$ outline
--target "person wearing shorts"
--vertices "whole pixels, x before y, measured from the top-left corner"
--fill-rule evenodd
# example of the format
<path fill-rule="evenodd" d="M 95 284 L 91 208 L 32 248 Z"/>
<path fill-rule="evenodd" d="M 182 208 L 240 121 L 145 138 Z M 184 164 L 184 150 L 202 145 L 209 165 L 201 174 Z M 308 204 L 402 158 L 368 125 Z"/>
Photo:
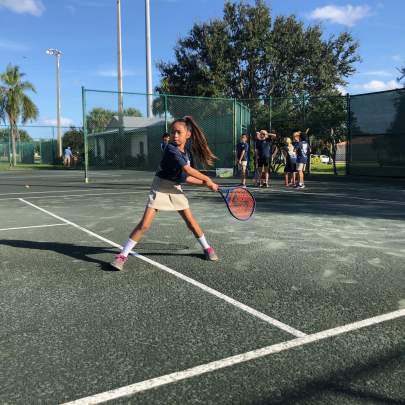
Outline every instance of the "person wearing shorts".
<path fill-rule="evenodd" d="M 269 182 L 271 162 L 272 155 L 273 149 L 273 144 L 272 139 L 277 135 L 271 134 L 264 130 L 261 130 L 258 135 L 258 139 L 255 144 L 255 155 L 256 165 L 259 179 L 259 187 L 269 187 Z"/>
<path fill-rule="evenodd" d="M 285 140 L 285 145 L 282 150 L 285 162 L 284 174 L 285 180 L 285 187 L 296 186 L 296 154 L 295 149 L 292 143 L 291 138 L 287 137 Z M 291 175 L 291 182 L 288 180 Z"/>
<path fill-rule="evenodd" d="M 246 177 L 247 167 L 249 159 L 249 150 L 248 137 L 246 134 L 242 134 L 240 138 L 240 142 L 237 145 L 237 155 L 238 165 L 240 170 L 241 176 L 241 184 L 242 186 L 246 186 Z"/>
<path fill-rule="evenodd" d="M 293 136 L 295 143 L 295 151 L 297 156 L 296 161 L 296 169 L 298 173 L 299 181 L 296 187 L 301 189 L 305 188 L 304 179 L 304 173 L 310 152 L 309 145 L 305 138 L 300 131 L 293 132 Z"/>

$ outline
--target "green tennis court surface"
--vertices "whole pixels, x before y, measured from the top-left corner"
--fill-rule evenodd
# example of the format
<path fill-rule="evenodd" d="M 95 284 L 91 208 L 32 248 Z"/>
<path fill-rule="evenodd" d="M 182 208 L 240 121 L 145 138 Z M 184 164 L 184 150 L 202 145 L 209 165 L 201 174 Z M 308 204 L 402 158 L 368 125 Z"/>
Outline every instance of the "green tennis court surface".
<path fill-rule="evenodd" d="M 220 196 L 205 189 L 187 188 L 187 193 L 194 213 L 220 257 L 219 263 L 205 262 L 198 245 L 177 213 L 159 213 L 150 230 L 137 248 L 138 257 L 130 257 L 126 273 L 112 272 L 108 264 L 142 214 L 152 176 L 146 172 L 120 171 L 90 173 L 91 184 L 83 184 L 82 173 L 61 171 L 0 173 L 1 337 L 0 361 L 1 365 L 0 402 L 10 404 L 45 403 L 79 403 L 160 404 L 164 403 L 193 404 L 405 404 L 405 185 L 399 181 L 340 178 L 336 179 L 310 178 L 304 190 L 285 189 L 278 178 L 269 189 L 252 189 L 257 199 L 257 211 L 250 222 L 238 222 L 229 215 Z"/>

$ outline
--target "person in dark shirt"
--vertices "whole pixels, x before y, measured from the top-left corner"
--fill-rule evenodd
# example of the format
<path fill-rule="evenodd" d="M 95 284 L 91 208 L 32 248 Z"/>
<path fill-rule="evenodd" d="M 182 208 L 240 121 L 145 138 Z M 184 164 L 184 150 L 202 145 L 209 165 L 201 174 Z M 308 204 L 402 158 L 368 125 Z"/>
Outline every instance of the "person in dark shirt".
<path fill-rule="evenodd" d="M 166 147 L 169 142 L 170 138 L 170 134 L 166 132 L 162 135 L 161 150 L 163 153 Z"/>
<path fill-rule="evenodd" d="M 131 233 L 121 252 L 117 255 L 111 266 L 118 270 L 123 270 L 129 254 L 149 228 L 155 216 L 158 211 L 178 211 L 202 247 L 206 260 L 217 261 L 218 257 L 213 249 L 208 243 L 201 228 L 193 216 L 187 199 L 181 187 L 181 182 L 186 182 L 195 185 L 206 185 L 211 191 L 218 191 L 218 185 L 199 171 L 190 166 L 191 154 L 186 146 L 188 139 L 192 141 L 191 151 L 205 167 L 212 166 L 216 157 L 210 149 L 205 136 L 192 117 L 187 116 L 182 119 L 176 119 L 171 126 L 171 141 L 165 148 L 160 165 L 156 173 L 152 184 L 146 209 L 141 220 Z"/>
<path fill-rule="evenodd" d="M 293 136 L 295 143 L 294 147 L 297 156 L 296 161 L 296 169 L 298 173 L 299 179 L 298 185 L 296 187 L 301 189 L 305 188 L 304 179 L 304 173 L 308 159 L 310 155 L 310 148 L 308 143 L 304 135 L 299 131 L 293 132 Z"/>
<path fill-rule="evenodd" d="M 269 181 L 271 165 L 272 158 L 273 152 L 273 140 L 276 136 L 275 134 L 269 133 L 265 130 L 261 130 L 258 135 L 258 139 L 255 144 L 255 158 L 259 179 L 259 187 L 269 187 Z"/>
<path fill-rule="evenodd" d="M 241 174 L 241 184 L 242 186 L 246 186 L 246 175 L 247 167 L 249 159 L 249 149 L 248 138 L 247 134 L 242 134 L 240 138 L 240 142 L 237 145 L 237 159 Z"/>

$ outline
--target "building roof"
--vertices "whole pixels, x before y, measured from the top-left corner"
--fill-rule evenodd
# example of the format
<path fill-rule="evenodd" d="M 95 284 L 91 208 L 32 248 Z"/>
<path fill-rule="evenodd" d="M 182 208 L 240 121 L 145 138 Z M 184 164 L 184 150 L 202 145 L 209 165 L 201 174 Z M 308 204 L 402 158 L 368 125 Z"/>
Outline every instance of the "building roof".
<path fill-rule="evenodd" d="M 139 128 L 143 128 L 155 125 L 164 122 L 164 118 L 157 117 L 149 118 L 145 117 L 123 116 L 123 128 L 132 128 L 134 129 Z M 106 129 L 106 130 L 118 128 L 119 126 L 119 118 L 116 114 L 111 120 Z"/>

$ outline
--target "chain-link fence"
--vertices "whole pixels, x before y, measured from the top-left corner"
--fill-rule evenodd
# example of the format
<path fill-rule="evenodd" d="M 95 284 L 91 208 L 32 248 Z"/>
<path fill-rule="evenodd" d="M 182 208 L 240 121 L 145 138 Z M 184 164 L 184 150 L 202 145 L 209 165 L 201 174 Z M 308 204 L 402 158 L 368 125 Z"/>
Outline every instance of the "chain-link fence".
<path fill-rule="evenodd" d="M 314 162 L 326 161 L 321 156 L 326 158 L 327 162 L 331 164 L 339 163 L 343 167 L 346 160 L 348 117 L 348 96 L 298 96 L 296 97 L 287 97 L 260 99 L 246 99 L 240 101 L 249 108 L 251 117 L 251 145 L 253 150 L 255 132 L 264 129 L 278 135 L 275 142 L 277 147 L 272 166 L 273 171 L 277 171 L 283 163 L 283 158 L 281 152 L 286 137 L 292 137 L 292 133 L 299 130 L 306 135 L 311 147 Z M 312 168 L 308 164 L 308 169 Z"/>
<path fill-rule="evenodd" d="M 147 106 L 148 98 L 146 94 L 132 93 L 122 93 L 121 99 L 118 92 L 112 92 L 83 89 L 83 115 L 87 162 L 88 169 L 123 169 L 156 170 L 160 162 L 162 154 L 161 142 L 163 134 L 168 131 L 171 122 L 186 115 L 191 115 L 203 130 L 211 148 L 218 158 L 214 168 L 235 168 L 235 148 L 237 137 L 244 131 L 248 130 L 250 123 L 249 109 L 245 106 L 233 99 L 179 96 L 171 95 L 151 95 L 152 101 L 152 115 L 147 118 Z"/>
<path fill-rule="evenodd" d="M 57 133 L 57 126 L 33 125 L 19 125 L 16 130 L 15 149 L 15 160 L 17 165 L 26 164 L 38 164 L 55 165 L 61 163 L 57 156 L 57 143 L 56 139 Z M 13 152 L 10 126 L 1 125 L 0 128 L 0 163 L 6 163 L 11 164 L 13 160 Z M 62 137 L 73 128 L 68 127 L 61 127 Z"/>
<path fill-rule="evenodd" d="M 404 177 L 405 163 L 405 89 L 398 89 L 389 91 L 350 96 L 350 134 L 348 154 L 348 173 L 355 175 L 382 176 Z"/>

